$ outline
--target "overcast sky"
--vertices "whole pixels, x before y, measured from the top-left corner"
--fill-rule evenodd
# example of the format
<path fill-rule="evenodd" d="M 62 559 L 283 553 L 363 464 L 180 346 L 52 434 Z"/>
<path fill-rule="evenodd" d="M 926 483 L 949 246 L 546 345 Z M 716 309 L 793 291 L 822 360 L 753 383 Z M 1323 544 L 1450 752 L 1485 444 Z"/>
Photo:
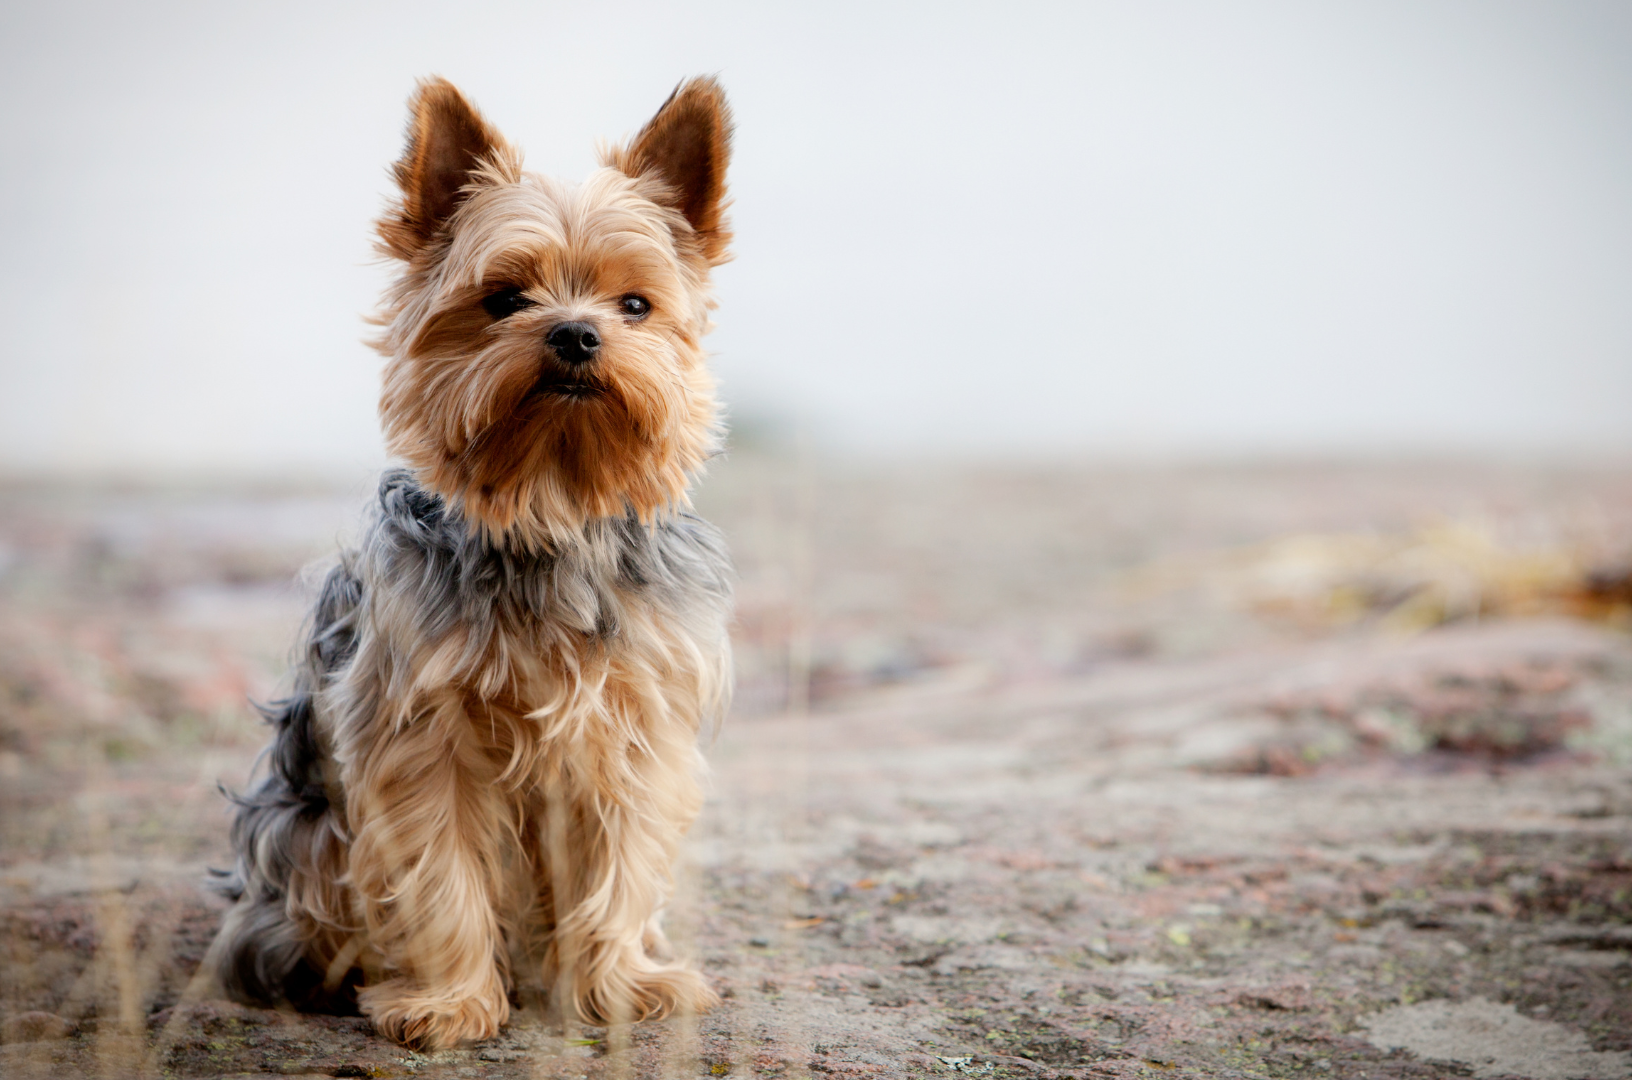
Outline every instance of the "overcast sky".
<path fill-rule="evenodd" d="M 0 286 L 0 469 L 359 469 L 381 460 L 374 407 L 379 361 L 360 341 L 385 275 L 369 245 L 415 77 L 438 72 L 457 82 L 526 153 L 529 168 L 578 178 L 592 167 L 594 140 L 635 131 L 682 76 L 718 72 L 737 109 L 736 262 L 720 272 L 716 363 L 733 412 L 760 425 L 806 424 L 822 443 L 860 453 L 1632 453 L 1632 6 L 1624 3 L 1139 3 L 1118 4 L 500 4 L 8 4 L 0 15 Z"/>

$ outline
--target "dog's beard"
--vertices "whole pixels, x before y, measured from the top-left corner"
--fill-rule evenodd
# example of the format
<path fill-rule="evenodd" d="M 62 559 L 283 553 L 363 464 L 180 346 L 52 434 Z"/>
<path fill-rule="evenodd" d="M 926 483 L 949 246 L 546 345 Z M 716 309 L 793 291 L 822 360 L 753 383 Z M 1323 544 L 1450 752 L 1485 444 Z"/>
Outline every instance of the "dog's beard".
<path fill-rule="evenodd" d="M 427 360 L 416 368 L 418 385 L 397 386 L 392 400 L 401 410 L 399 424 L 391 431 L 393 447 L 418 468 L 433 489 L 457 502 L 475 525 L 496 537 L 513 535 L 525 546 L 561 537 L 591 519 L 622 515 L 631 509 L 644 518 L 682 500 L 688 474 L 699 467 L 712 439 L 713 408 L 708 379 L 699 364 L 684 372 L 680 358 L 652 346 L 614 350 L 592 364 L 574 368 L 546 358 L 505 355 L 491 348 L 480 354 L 483 362 L 460 367 L 457 357 Z"/>

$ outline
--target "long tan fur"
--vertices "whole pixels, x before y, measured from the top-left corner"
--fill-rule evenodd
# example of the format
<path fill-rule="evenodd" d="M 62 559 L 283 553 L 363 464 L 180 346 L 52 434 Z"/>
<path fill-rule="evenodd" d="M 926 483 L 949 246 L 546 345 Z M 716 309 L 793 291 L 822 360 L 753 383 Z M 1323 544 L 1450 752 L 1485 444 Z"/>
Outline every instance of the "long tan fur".
<path fill-rule="evenodd" d="M 522 171 L 519 154 L 445 81 L 423 83 L 412 102 L 408 146 L 395 172 L 403 193 L 379 224 L 381 250 L 403 266 L 379 317 L 386 367 L 380 408 L 389 446 L 409 471 L 384 483 L 377 526 L 330 581 L 338 600 L 320 605 L 300 710 L 288 709 L 270 778 L 245 800 L 238 831 L 243 896 L 215 950 L 224 980 L 241 997 L 294 996 L 295 971 L 330 990 L 361 981 L 357 1004 L 387 1036 L 428 1049 L 492 1036 L 505 1021 L 521 962 L 583 1019 L 605 1023 L 708 1008 L 716 999 L 698 972 L 672 959 L 658 923 L 680 841 L 701 806 L 698 731 L 718 719 L 729 697 L 728 567 L 711 531 L 684 513 L 687 486 L 718 441 L 716 407 L 700 341 L 710 325 L 709 269 L 727 256 L 723 188 L 731 121 L 718 86 L 706 79 L 685 83 L 629 146 L 605 152 L 605 165 L 575 187 Z M 593 326 L 601 342 L 593 363 L 568 369 L 544 343 L 553 326 Z M 494 316 L 489 298 L 507 289 L 520 298 L 513 314 Z M 256 938 L 282 943 L 271 959 Z M 631 295 L 650 308 L 631 316 Z"/>

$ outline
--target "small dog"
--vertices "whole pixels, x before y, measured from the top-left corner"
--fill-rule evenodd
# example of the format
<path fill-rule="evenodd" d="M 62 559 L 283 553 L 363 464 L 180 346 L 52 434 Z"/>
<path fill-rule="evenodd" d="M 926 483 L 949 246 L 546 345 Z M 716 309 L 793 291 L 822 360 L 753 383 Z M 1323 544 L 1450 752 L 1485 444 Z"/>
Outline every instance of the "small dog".
<path fill-rule="evenodd" d="M 407 466 L 385 473 L 365 539 L 326 577 L 289 698 L 265 710 L 275 730 L 261 779 L 237 801 L 230 910 L 208 961 L 231 997 L 313 1010 L 356 1006 L 385 1036 L 428 1050 L 492 1036 L 507 1019 L 516 979 L 535 972 L 563 1010 L 602 1024 L 707 1009 L 718 1000 L 701 975 L 673 958 L 658 922 L 680 840 L 701 807 L 699 732 L 723 715 L 730 691 L 730 563 L 719 533 L 686 510 L 688 483 L 718 446 L 721 426 L 700 340 L 711 327 L 710 270 L 728 257 L 725 182 L 732 123 L 720 86 L 703 77 L 683 83 L 628 146 L 602 150 L 602 167 L 576 188 L 522 170 L 520 156 L 447 81 L 427 80 L 413 97 L 406 152 L 393 170 L 402 194 L 378 224 L 381 253 L 401 263 L 377 321 L 386 364 L 380 411 L 390 451 Z"/>

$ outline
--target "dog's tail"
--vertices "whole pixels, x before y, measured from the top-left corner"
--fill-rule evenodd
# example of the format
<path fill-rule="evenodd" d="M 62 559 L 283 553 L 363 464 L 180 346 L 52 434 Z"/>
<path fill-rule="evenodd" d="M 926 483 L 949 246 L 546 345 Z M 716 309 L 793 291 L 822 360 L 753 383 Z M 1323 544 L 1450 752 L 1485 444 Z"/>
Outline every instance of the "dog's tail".
<path fill-rule="evenodd" d="M 320 733 L 317 713 L 319 692 L 355 654 L 361 585 L 345 558 L 325 579 L 290 697 L 258 708 L 273 729 L 273 739 L 257 765 L 258 778 L 244 794 L 225 793 L 237 805 L 231 840 L 238 859 L 232 872 L 218 872 L 214 887 L 235 901 L 206 959 L 227 995 L 243 1003 L 267 1005 L 287 1002 L 306 1011 L 355 1011 L 355 979 L 329 969 L 351 934 L 349 905 L 341 884 L 347 840 L 343 809 L 331 798 L 330 761 Z"/>

